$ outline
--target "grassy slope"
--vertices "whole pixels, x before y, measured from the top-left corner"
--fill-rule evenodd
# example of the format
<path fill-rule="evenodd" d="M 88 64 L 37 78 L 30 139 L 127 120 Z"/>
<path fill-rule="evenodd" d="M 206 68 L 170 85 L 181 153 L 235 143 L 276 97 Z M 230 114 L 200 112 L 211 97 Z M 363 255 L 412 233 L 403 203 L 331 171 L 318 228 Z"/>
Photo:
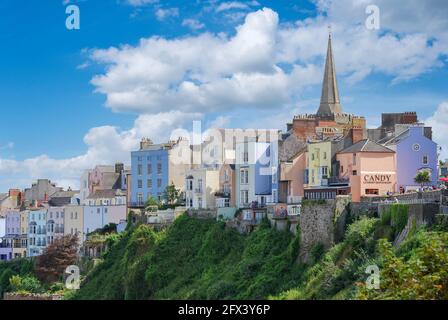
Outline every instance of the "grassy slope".
<path fill-rule="evenodd" d="M 364 218 L 349 225 L 344 241 L 336 245 L 310 265 L 300 265 L 296 263 L 299 246 L 299 236 L 295 237 L 288 233 L 275 231 L 265 224 L 248 236 L 239 235 L 235 230 L 227 229 L 224 224 L 211 220 L 197 220 L 183 216 L 167 231 L 158 234 L 145 225 L 126 233 L 117 240 L 105 257 L 104 261 L 88 277 L 74 298 L 81 299 L 303 299 L 341 299 L 366 298 L 370 299 L 411 298 L 436 299 L 446 296 L 448 265 L 446 242 L 448 234 L 445 230 L 415 232 L 402 246 L 399 250 L 385 249 L 383 238 L 394 239 L 393 231 L 388 223 L 378 219 Z M 379 292 L 366 292 L 362 286 L 367 277 L 365 273 L 366 267 L 375 264 L 381 267 L 384 287 Z M 408 286 L 413 273 L 419 274 L 422 279 L 429 279 L 426 286 L 418 287 L 419 295 L 412 295 L 415 290 Z M 435 276 L 439 278 L 435 289 L 430 286 Z M 397 273 L 394 266 L 399 261 L 402 270 Z M 407 296 L 401 292 L 411 292 Z M 436 242 L 440 245 L 430 245 Z"/>

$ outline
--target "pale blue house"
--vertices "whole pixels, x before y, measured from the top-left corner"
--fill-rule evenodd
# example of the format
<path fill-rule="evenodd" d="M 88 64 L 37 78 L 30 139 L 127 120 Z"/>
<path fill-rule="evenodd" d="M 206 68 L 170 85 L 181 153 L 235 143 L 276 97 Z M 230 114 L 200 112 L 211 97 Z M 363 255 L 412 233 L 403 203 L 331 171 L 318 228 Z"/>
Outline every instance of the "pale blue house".
<path fill-rule="evenodd" d="M 47 209 L 41 209 L 39 210 L 35 210 L 29 211 L 28 218 L 28 246 L 27 250 L 28 252 L 27 257 L 33 257 L 38 256 L 42 254 L 47 245 Z"/>
<path fill-rule="evenodd" d="M 421 186 L 413 180 L 416 175 L 419 171 L 428 171 L 431 177 L 431 181 L 427 186 L 436 186 L 438 182 L 438 161 L 437 144 L 433 141 L 425 136 L 424 131 L 424 127 L 419 124 L 414 126 L 410 126 L 387 141 L 383 142 L 385 146 L 395 151 L 396 155 L 397 187 L 397 192 L 401 190 L 407 191 L 419 189 Z"/>
<path fill-rule="evenodd" d="M 131 153 L 131 194 L 130 207 L 143 207 L 149 198 L 153 198 L 160 201 L 164 200 L 164 193 L 168 185 L 174 184 L 177 189 L 183 191 L 185 186 L 185 175 L 190 166 L 190 158 L 184 159 L 187 163 L 181 163 L 177 162 L 175 157 L 179 155 L 178 147 L 184 143 L 188 143 L 184 146 L 189 150 L 188 141 L 180 139 L 176 142 L 172 141 L 160 144 L 155 144 L 149 139 L 144 138 L 141 142 L 139 150 Z"/>

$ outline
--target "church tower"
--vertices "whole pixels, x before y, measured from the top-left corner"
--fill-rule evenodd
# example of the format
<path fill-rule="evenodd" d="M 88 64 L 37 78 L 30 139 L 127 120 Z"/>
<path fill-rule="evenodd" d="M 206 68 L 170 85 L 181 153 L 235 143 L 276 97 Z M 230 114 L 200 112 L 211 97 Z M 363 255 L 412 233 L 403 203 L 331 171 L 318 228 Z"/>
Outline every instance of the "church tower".
<path fill-rule="evenodd" d="M 329 36 L 325 68 L 320 106 L 317 113 L 317 116 L 322 117 L 332 117 L 336 114 L 341 114 L 343 113 L 340 101 L 337 82 L 336 73 L 332 48 L 332 37 L 330 32 Z"/>

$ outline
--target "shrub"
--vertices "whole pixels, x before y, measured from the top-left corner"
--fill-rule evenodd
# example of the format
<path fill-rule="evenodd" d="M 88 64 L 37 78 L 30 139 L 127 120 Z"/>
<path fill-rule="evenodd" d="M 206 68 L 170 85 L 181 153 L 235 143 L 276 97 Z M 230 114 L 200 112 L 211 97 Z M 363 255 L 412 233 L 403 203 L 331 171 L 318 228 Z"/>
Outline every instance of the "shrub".
<path fill-rule="evenodd" d="M 26 276 L 22 276 L 16 275 L 11 277 L 10 282 L 10 287 L 12 292 L 21 293 L 32 293 L 37 294 L 45 292 L 45 291 L 38 279 L 33 276 L 30 275 Z"/>

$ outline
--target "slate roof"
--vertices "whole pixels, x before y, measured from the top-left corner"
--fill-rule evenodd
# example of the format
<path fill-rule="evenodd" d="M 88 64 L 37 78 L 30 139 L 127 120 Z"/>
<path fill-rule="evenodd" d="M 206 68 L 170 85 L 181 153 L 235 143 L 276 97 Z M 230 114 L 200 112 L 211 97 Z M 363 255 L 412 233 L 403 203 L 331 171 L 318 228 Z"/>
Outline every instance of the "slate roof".
<path fill-rule="evenodd" d="M 409 129 L 406 130 L 397 135 L 393 134 L 394 135 L 385 138 L 377 142 L 380 143 L 386 145 L 384 146 L 390 145 L 394 145 L 398 143 L 400 141 L 408 136 L 409 130 Z"/>
<path fill-rule="evenodd" d="M 51 195 L 50 198 L 65 198 L 69 197 L 70 198 L 79 193 L 81 191 L 75 190 L 72 190 L 68 191 L 58 191 Z"/>
<path fill-rule="evenodd" d="M 113 198 L 116 196 L 125 196 L 126 194 L 121 191 L 123 190 L 115 189 L 108 189 L 104 190 L 98 190 L 92 194 L 91 193 L 87 199 L 96 199 Z"/>
<path fill-rule="evenodd" d="M 373 152 L 388 153 L 392 153 L 396 152 L 384 146 L 373 141 L 368 139 L 364 139 L 341 151 L 338 153 L 345 153 L 366 152 Z"/>

